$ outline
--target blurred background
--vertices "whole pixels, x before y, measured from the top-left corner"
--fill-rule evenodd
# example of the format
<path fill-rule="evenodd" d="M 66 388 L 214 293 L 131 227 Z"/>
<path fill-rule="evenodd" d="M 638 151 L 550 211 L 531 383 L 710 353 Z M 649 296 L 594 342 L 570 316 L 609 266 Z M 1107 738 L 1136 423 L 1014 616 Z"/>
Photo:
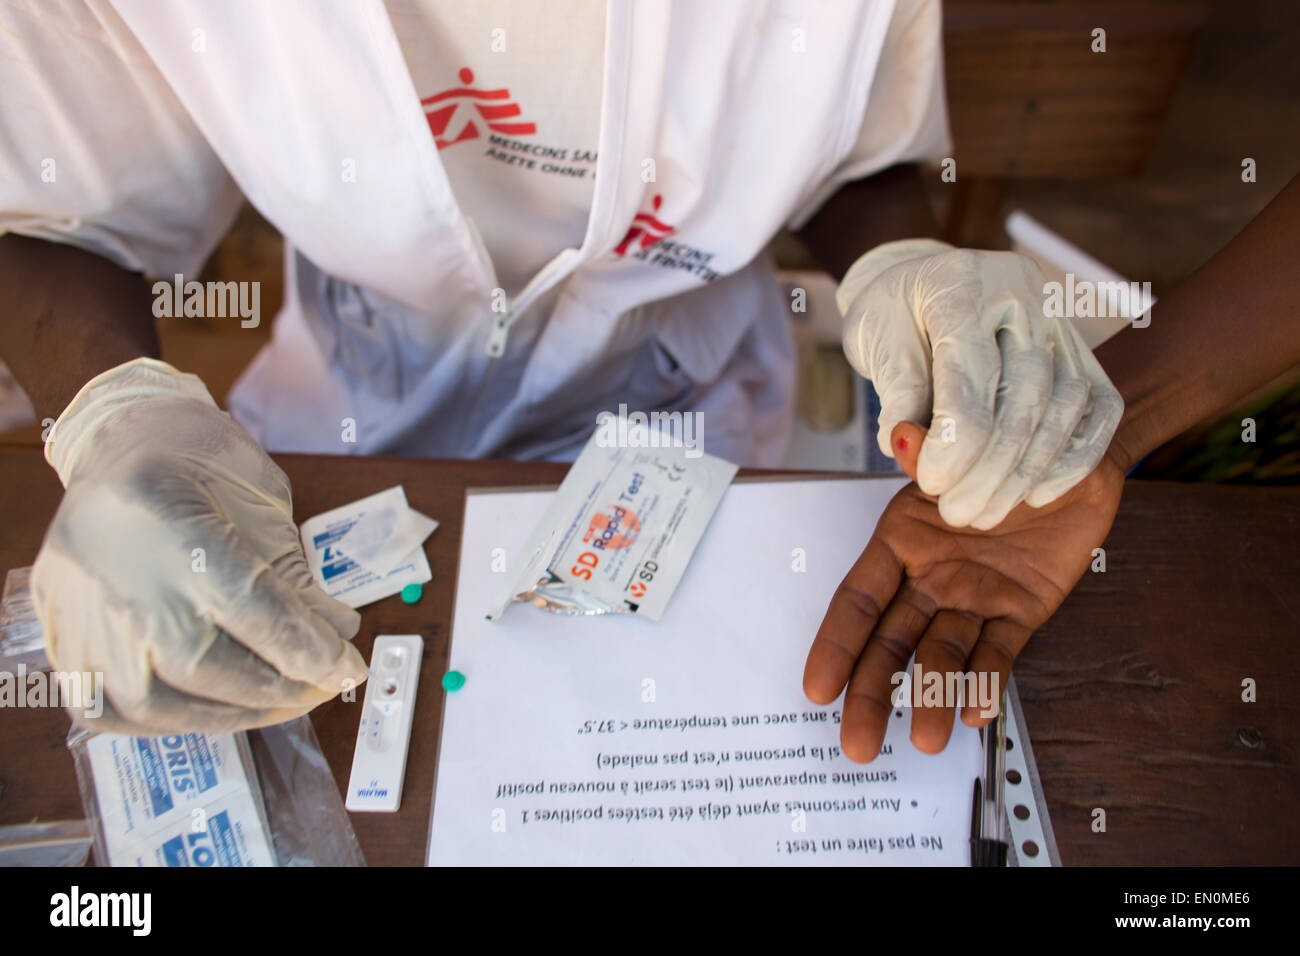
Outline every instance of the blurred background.
<path fill-rule="evenodd" d="M 1155 2 L 1091 2 L 1087 0 L 945 0 L 945 54 L 957 181 L 928 177 L 933 208 L 950 242 L 986 248 L 1011 248 L 1006 219 L 1017 211 L 1129 281 L 1150 282 L 1156 299 L 1171 290 L 1234 236 L 1300 169 L 1300 3 L 1295 0 L 1162 0 Z M 789 283 L 808 286 L 813 300 L 809 315 L 793 317 L 801 352 L 800 429 L 788 464 L 799 467 L 880 468 L 863 425 L 863 408 L 872 400 L 839 354 L 832 285 L 793 236 L 781 235 L 772 247 Z M 1139 469 L 1144 477 L 1267 483 L 1300 482 L 1300 368 L 1251 396 L 1232 414 L 1202 424 L 1154 454 Z M 161 319 L 163 359 L 201 376 L 219 401 L 270 333 L 270 320 L 251 330 L 229 320 Z M 202 279 L 260 280 L 262 316 L 274 315 L 282 298 L 282 243 L 275 229 L 247 207 L 208 263 Z M 0 378 L 0 441 L 38 442 L 41 434 L 20 394 Z M 1241 418 L 1255 418 L 1257 442 L 1241 441 Z M 1092 30 L 1105 29 L 1106 52 L 1091 51 Z M 1242 163 L 1254 159 L 1255 182 L 1242 182 Z"/>

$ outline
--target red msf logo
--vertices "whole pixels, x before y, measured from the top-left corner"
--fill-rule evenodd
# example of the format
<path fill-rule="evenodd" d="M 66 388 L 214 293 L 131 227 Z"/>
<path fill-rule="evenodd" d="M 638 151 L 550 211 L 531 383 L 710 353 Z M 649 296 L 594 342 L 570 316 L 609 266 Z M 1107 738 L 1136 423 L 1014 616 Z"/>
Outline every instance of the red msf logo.
<path fill-rule="evenodd" d="M 663 196 L 656 194 L 652 201 L 653 212 L 640 212 L 634 218 L 633 223 L 620 243 L 614 250 L 615 254 L 622 257 L 635 246 L 645 250 L 674 232 L 674 228 L 658 220 L 654 214 L 661 206 Z"/>
<path fill-rule="evenodd" d="M 446 90 L 421 100 L 427 120 L 439 150 L 481 136 L 480 122 L 492 131 L 509 135 L 530 135 L 536 133 L 536 124 L 529 122 L 503 122 L 521 115 L 521 108 L 510 100 L 509 89 L 482 90 L 471 88 L 475 76 L 469 68 L 462 68 L 457 75 L 465 86 Z"/>

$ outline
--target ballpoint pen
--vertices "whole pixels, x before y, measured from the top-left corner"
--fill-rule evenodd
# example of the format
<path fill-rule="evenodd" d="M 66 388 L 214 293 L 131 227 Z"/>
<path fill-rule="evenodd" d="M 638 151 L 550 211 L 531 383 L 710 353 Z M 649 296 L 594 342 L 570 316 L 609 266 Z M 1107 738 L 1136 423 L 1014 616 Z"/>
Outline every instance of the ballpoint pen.
<path fill-rule="evenodd" d="M 1004 820 L 1005 718 L 1004 701 L 1000 701 L 996 718 L 980 731 L 983 754 L 982 778 L 977 775 L 973 785 L 971 832 L 971 866 L 1006 866 L 1008 845 L 1005 840 Z"/>

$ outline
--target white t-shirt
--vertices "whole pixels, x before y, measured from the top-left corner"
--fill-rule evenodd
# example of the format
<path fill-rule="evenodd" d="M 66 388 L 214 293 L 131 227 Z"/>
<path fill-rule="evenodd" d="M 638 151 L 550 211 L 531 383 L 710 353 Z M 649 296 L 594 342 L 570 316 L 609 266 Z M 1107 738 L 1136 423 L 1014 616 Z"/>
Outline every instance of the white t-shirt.
<path fill-rule="evenodd" d="M 711 451 L 744 463 L 776 465 L 787 433 L 794 377 L 787 304 L 761 250 L 780 226 L 799 227 L 839 186 L 897 163 L 947 156 L 939 0 L 616 2 L 597 7 L 570 0 L 495 4 L 485 12 L 394 5 L 403 40 L 383 4 L 293 1 L 210 5 L 204 0 L 0 0 L 0 82 L 7 108 L 0 123 L 0 230 L 87 247 L 150 277 L 194 276 L 235 215 L 241 192 L 284 233 L 293 253 L 275 334 L 230 394 L 231 411 L 271 450 L 454 456 L 562 457 L 582 446 L 598 411 L 618 406 L 707 413 Z M 532 145 L 566 150 L 564 163 L 591 162 L 581 143 L 601 146 L 599 180 L 542 169 Z M 357 422 L 356 443 L 339 439 L 344 418 Z M 497 290 L 524 286 L 499 310 Z M 505 316 L 509 345 L 493 353 Z M 653 188 L 644 166 L 658 163 Z"/>
<path fill-rule="evenodd" d="M 152 277 L 196 272 L 229 226 L 242 197 L 180 101 L 105 0 L 53 0 L 49 3 L 0 5 L 0 76 L 11 106 L 0 134 L 0 230 L 78 245 Z M 603 78 L 606 5 L 602 0 L 472 0 L 384 0 L 417 96 L 425 101 L 461 87 L 506 93 L 490 99 L 464 98 L 450 116 L 431 116 L 455 142 L 437 153 L 464 213 L 472 218 L 508 292 L 514 293 L 551 255 L 581 242 L 593 191 Z M 950 153 L 943 90 L 940 0 L 896 0 L 856 145 L 788 225 L 798 228 L 841 183 L 905 161 L 935 161 Z M 57 157 L 80 172 L 52 188 L 50 161 Z M 494 123 L 513 132 L 491 130 L 474 105 L 519 108 L 493 112 Z M 427 114 L 439 114 L 456 96 L 424 104 Z M 509 144 L 497 148 L 490 137 L 503 136 Z M 471 120 L 476 135 L 460 140 Z M 472 82 L 462 82 L 461 70 L 473 72 Z"/>
<path fill-rule="evenodd" d="M 544 3 L 521 3 L 516 0 L 476 0 L 471 4 L 438 0 L 385 0 L 411 77 L 439 147 L 439 156 L 461 209 L 477 228 L 508 297 L 512 297 L 561 249 L 579 247 L 585 233 L 595 181 L 604 60 L 605 0 L 548 0 Z M 939 0 L 899 0 L 890 24 L 860 136 L 842 166 L 865 165 L 879 170 L 884 153 L 892 163 L 939 159 L 948 147 L 937 30 Z"/>
<path fill-rule="evenodd" d="M 439 148 L 439 155 L 462 212 L 474 223 L 495 266 L 499 283 L 512 298 L 561 249 L 581 246 L 591 208 L 596 164 L 604 64 L 605 0 L 550 0 L 542 4 L 508 0 L 475 0 L 471 3 L 430 0 L 385 0 L 410 74 Z"/>

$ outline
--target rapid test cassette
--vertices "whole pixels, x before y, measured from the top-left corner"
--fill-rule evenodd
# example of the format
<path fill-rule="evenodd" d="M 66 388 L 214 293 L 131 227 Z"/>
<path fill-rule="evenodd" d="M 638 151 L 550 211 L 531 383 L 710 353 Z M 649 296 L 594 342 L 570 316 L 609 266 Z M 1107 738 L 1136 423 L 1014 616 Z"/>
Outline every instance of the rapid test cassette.
<path fill-rule="evenodd" d="M 348 810 L 391 812 L 399 809 L 424 641 L 417 635 L 377 635 L 374 641 L 360 724 L 345 804 Z"/>

